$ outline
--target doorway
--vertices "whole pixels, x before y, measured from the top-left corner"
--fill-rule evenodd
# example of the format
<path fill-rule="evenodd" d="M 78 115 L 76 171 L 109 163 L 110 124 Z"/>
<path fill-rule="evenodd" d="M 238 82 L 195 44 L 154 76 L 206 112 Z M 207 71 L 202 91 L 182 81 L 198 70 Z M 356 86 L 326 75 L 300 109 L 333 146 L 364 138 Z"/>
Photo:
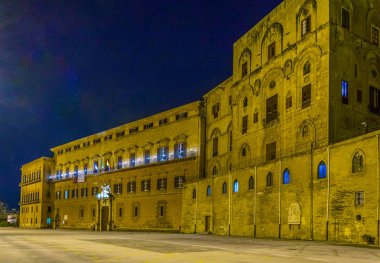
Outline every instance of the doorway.
<path fill-rule="evenodd" d="M 205 232 L 209 232 L 210 230 L 210 223 L 211 219 L 210 221 L 211 216 L 205 216 Z"/>
<path fill-rule="evenodd" d="M 104 206 L 103 208 L 102 206 L 101 221 L 101 231 L 107 231 L 108 220 L 109 214 L 109 208 L 108 206 Z"/>

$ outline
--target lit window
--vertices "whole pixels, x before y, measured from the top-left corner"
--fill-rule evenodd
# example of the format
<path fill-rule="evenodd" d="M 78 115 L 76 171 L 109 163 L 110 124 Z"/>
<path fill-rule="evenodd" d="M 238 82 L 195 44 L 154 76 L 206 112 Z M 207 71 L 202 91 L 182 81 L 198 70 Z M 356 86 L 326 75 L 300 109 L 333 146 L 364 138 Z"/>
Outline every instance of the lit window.
<path fill-rule="evenodd" d="M 235 180 L 233 184 L 233 192 L 236 193 L 239 191 L 239 184 L 237 180 Z"/>
<path fill-rule="evenodd" d="M 150 150 L 145 150 L 144 153 L 144 164 L 149 164 L 150 162 Z"/>
<path fill-rule="evenodd" d="M 283 173 L 283 184 L 289 184 L 290 182 L 291 177 L 290 172 L 290 171 L 286 168 Z"/>
<path fill-rule="evenodd" d="M 161 147 L 157 149 L 157 161 L 159 162 L 163 162 L 169 160 L 168 151 L 168 147 L 164 146 L 165 147 Z"/>
<path fill-rule="evenodd" d="M 175 159 L 184 158 L 186 157 L 186 143 L 177 143 L 176 145 L 175 143 L 174 150 L 174 157 Z"/>
<path fill-rule="evenodd" d="M 69 199 L 69 190 L 65 190 L 64 193 L 64 199 Z"/>
<path fill-rule="evenodd" d="M 302 34 L 301 32 L 302 37 L 311 32 L 311 16 L 309 16 L 305 18 L 302 22 Z"/>
<path fill-rule="evenodd" d="M 209 185 L 207 188 L 207 196 L 211 196 L 211 188 Z"/>
<path fill-rule="evenodd" d="M 345 28 L 350 29 L 350 15 L 349 11 L 343 8 L 342 9 L 342 27 Z"/>
<path fill-rule="evenodd" d="M 352 160 L 352 173 L 364 172 L 363 171 L 363 156 L 360 152 L 356 152 Z"/>
<path fill-rule="evenodd" d="M 326 178 L 327 174 L 326 164 L 322 161 L 321 161 L 318 167 L 318 179 L 321 179 Z"/>
<path fill-rule="evenodd" d="M 222 189 L 222 194 L 227 194 L 227 183 L 225 182 L 223 182 Z"/>
<path fill-rule="evenodd" d="M 118 158 L 117 163 L 117 169 L 121 169 L 122 167 L 122 156 L 118 156 L 117 160 Z"/>
<path fill-rule="evenodd" d="M 135 153 L 131 153 L 130 155 L 130 159 L 129 163 L 130 167 L 135 167 Z"/>
<path fill-rule="evenodd" d="M 360 192 L 355 192 L 355 206 L 359 206 L 364 205 L 364 191 L 358 191 Z"/>
<path fill-rule="evenodd" d="M 348 82 L 344 80 L 342 80 L 341 85 L 342 101 L 342 103 L 347 104 L 348 104 Z"/>

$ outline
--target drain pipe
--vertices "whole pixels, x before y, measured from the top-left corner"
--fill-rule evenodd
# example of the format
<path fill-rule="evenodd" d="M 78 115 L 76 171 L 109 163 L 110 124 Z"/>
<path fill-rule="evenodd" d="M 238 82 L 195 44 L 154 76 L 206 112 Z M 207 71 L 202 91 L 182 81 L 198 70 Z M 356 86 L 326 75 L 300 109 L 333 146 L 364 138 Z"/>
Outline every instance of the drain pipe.
<path fill-rule="evenodd" d="M 327 201 L 326 199 L 327 204 L 326 209 L 326 241 L 330 240 L 329 239 L 329 204 L 330 186 L 330 148 L 327 148 L 328 157 L 327 166 L 327 178 L 328 182 L 327 191 Z"/>
<path fill-rule="evenodd" d="M 377 181 L 377 245 L 380 245 L 380 240 L 379 242 L 380 236 L 380 227 L 379 210 L 379 205 L 380 199 L 379 201 L 380 193 L 379 195 L 380 189 L 380 168 L 379 143 L 379 135 L 377 135 L 377 178 L 378 176 Z"/>

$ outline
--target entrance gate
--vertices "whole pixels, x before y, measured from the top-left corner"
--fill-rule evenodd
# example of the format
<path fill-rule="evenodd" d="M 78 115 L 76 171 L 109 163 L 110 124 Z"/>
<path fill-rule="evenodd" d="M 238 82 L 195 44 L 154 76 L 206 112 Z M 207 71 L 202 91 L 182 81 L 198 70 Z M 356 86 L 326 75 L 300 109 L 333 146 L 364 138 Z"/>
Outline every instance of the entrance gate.
<path fill-rule="evenodd" d="M 109 208 L 108 206 L 104 206 L 103 208 L 102 206 L 101 221 L 101 231 L 107 231 L 108 222 L 109 212 Z"/>

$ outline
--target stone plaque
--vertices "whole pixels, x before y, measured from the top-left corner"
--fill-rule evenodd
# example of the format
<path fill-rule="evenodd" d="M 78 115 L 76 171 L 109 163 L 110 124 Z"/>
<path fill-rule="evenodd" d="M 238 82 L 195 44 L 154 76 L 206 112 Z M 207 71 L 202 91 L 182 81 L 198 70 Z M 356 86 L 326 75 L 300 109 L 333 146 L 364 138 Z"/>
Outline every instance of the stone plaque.
<path fill-rule="evenodd" d="M 294 203 L 289 206 L 288 215 L 288 224 L 301 224 L 301 209 L 299 204 L 298 203 Z"/>

